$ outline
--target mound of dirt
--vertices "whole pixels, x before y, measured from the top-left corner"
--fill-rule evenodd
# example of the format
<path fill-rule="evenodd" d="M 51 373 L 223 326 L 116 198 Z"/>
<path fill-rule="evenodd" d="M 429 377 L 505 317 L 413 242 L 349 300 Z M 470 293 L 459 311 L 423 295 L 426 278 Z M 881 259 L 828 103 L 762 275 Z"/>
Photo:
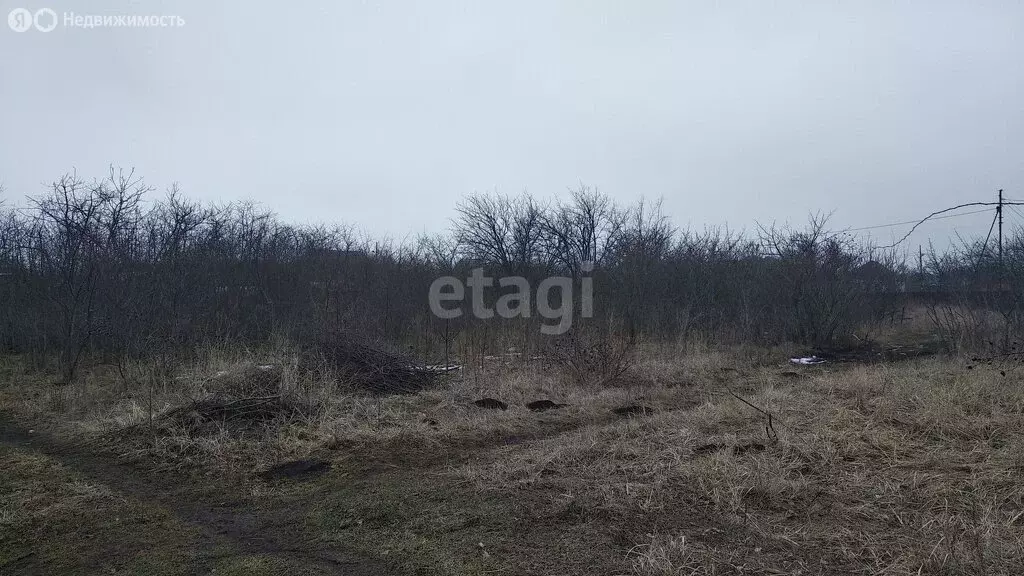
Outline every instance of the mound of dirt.
<path fill-rule="evenodd" d="M 531 411 L 539 412 L 561 408 L 569 405 L 568 404 L 556 403 L 550 400 L 539 400 L 530 402 L 525 405 Z"/>
<path fill-rule="evenodd" d="M 614 414 L 622 416 L 644 416 L 653 414 L 655 410 L 649 407 L 637 405 L 629 405 L 627 406 L 619 407 L 612 410 Z"/>
<path fill-rule="evenodd" d="M 475 400 L 473 404 L 478 407 L 486 409 L 492 409 L 507 410 L 508 406 L 507 404 L 499 400 L 491 398 L 482 398 L 482 399 Z"/>

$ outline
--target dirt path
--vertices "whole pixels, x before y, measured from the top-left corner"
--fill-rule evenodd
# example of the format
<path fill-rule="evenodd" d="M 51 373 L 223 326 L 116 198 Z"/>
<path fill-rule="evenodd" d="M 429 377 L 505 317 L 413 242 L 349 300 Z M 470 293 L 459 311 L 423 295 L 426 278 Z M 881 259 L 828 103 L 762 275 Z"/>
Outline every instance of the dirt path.
<path fill-rule="evenodd" d="M 53 459 L 76 473 L 125 497 L 157 506 L 171 513 L 183 523 L 197 529 L 199 536 L 189 573 L 209 573 L 216 563 L 232 556 L 258 555 L 285 561 L 291 565 L 300 565 L 317 573 L 356 576 L 400 573 L 394 567 L 332 544 L 326 545 L 307 532 L 303 525 L 307 503 L 265 501 L 253 506 L 227 488 L 214 486 L 193 487 L 189 478 L 173 472 L 151 470 L 142 465 L 124 461 L 99 449 L 62 442 L 45 433 L 31 433 L 4 413 L 0 413 L 0 448 L 13 448 L 35 452 Z M 46 568 L 34 565 L 30 555 L 8 566 L 0 566 L 0 573 L 44 573 Z"/>
<path fill-rule="evenodd" d="M 191 574 L 210 573 L 215 566 L 236 557 L 268 557 L 320 574 L 356 575 L 402 574 L 400 569 L 334 542 L 324 542 L 304 524 L 316 499 L 292 495 L 255 501 L 228 486 L 212 484 L 205 478 L 200 482 L 179 471 L 156 470 L 145 462 L 130 462 L 100 445 L 69 442 L 37 430 L 30 434 L 25 426 L 0 410 L 0 451 L 12 448 L 39 454 L 52 459 L 92 483 L 102 486 L 127 499 L 157 506 L 197 532 L 192 558 L 181 560 Z M 528 431 L 477 437 L 424 451 L 416 447 L 395 446 L 382 461 L 379 454 L 362 462 L 359 483 L 371 487 L 377 474 L 395 473 L 395 465 L 421 474 L 425 470 L 447 467 L 479 458 L 490 449 L 559 436 L 588 425 L 612 422 L 623 418 L 609 413 L 593 420 L 547 421 Z M 0 574 L 44 574 L 48 570 L 32 555 L 6 565 L 0 565 Z M 131 552 L 114 548 L 106 556 L 116 558 Z"/>

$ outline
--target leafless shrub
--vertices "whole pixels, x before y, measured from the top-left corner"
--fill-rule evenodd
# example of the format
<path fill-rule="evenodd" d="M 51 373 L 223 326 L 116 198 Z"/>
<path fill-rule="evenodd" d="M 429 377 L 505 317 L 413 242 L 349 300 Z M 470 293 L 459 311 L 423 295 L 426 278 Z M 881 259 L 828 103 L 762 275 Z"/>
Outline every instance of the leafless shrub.
<path fill-rule="evenodd" d="M 874 254 L 857 246 L 850 237 L 826 231 L 827 216 L 811 216 L 808 227 L 800 232 L 785 228 L 761 227 L 761 243 L 770 260 L 768 270 L 772 273 L 771 284 L 778 290 L 771 302 L 788 304 L 781 309 L 787 314 L 779 318 L 788 339 L 817 346 L 849 344 L 858 328 L 866 326 L 871 327 L 891 315 L 898 301 L 900 267 L 891 253 Z"/>
<path fill-rule="evenodd" d="M 550 357 L 579 385 L 602 386 L 617 383 L 636 363 L 636 343 L 635 339 L 615 335 L 607 331 L 583 330 L 575 329 L 555 340 L 549 348 Z"/>
<path fill-rule="evenodd" d="M 1019 233 L 1009 239 L 1005 257 L 1001 264 L 996 257 L 996 248 L 985 242 L 964 240 L 940 255 L 932 246 L 928 254 L 926 264 L 919 273 L 927 289 L 922 295 L 927 313 L 936 331 L 951 350 L 978 352 L 982 350 L 999 354 L 1009 351 L 1010 343 L 1024 335 L 1024 293 L 1020 280 L 1024 269 L 1021 246 L 1021 237 Z"/>

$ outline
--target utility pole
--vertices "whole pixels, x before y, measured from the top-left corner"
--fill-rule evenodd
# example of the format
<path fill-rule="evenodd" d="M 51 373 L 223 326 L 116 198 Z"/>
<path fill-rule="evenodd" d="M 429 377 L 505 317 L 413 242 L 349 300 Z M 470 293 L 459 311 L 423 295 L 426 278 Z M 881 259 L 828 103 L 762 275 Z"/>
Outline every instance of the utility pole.
<path fill-rule="evenodd" d="M 1003 292 L 1006 276 L 1003 259 L 1003 189 L 999 189 L 997 210 L 999 231 L 998 232 L 998 256 L 999 260 L 998 287 L 999 292 L 997 297 L 999 302 L 1005 299 Z M 1009 347 L 1010 330 L 1005 330 L 1002 342 L 1002 351 L 1006 352 Z"/>
<path fill-rule="evenodd" d="M 1003 271 L 1003 190 L 999 188 L 998 195 L 997 215 L 998 217 L 998 255 L 1000 271 Z"/>

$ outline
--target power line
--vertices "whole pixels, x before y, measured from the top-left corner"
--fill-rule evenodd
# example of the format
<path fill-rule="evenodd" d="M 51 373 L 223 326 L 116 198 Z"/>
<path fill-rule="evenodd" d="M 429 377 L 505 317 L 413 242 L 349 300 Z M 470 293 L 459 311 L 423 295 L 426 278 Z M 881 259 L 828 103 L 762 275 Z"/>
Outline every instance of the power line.
<path fill-rule="evenodd" d="M 966 203 L 934 212 L 919 221 L 898 241 L 890 245 L 878 247 L 881 249 L 893 248 L 897 246 L 907 239 L 920 225 L 927 221 L 947 212 L 970 206 L 991 206 L 1020 205 L 1024 204 L 1019 202 L 1009 202 L 1001 201 L 999 202 L 976 202 Z"/>
<path fill-rule="evenodd" d="M 919 220 L 913 220 L 909 221 L 881 225 L 869 226 L 857 228 L 845 229 L 848 232 L 860 231 L 901 226 L 919 223 Z M 981 213 L 991 211 L 987 207 L 986 209 L 974 211 L 931 218 L 931 220 L 939 220 Z"/>

